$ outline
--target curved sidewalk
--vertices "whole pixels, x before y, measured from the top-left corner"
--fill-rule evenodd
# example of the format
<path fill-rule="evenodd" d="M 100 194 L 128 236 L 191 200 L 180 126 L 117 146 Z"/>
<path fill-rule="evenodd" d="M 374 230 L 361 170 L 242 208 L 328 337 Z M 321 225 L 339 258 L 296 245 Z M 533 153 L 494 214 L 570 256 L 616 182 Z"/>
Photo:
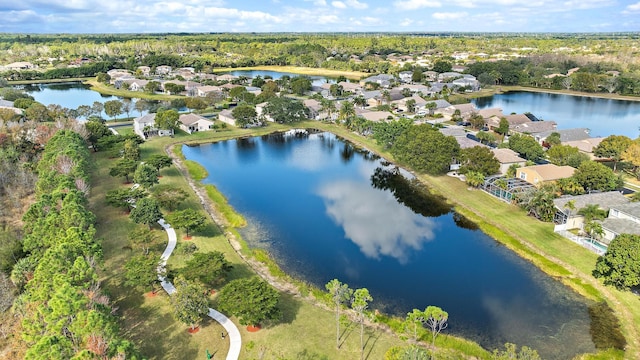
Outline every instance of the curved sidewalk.
<path fill-rule="evenodd" d="M 239 331 L 235 324 L 223 314 L 211 308 L 209 308 L 208 316 L 221 324 L 229 335 L 230 345 L 229 351 L 226 357 L 227 360 L 237 360 L 239 357 L 241 349 L 241 336 Z M 165 277 L 160 275 L 160 271 L 164 269 L 169 258 L 176 246 L 177 242 L 177 237 L 174 229 L 162 219 L 157 222 L 166 230 L 168 237 L 168 242 L 164 252 L 161 256 L 161 262 L 158 268 L 159 273 L 158 278 L 161 282 L 161 286 L 169 295 L 173 294 L 176 290 L 172 283 L 167 281 Z"/>

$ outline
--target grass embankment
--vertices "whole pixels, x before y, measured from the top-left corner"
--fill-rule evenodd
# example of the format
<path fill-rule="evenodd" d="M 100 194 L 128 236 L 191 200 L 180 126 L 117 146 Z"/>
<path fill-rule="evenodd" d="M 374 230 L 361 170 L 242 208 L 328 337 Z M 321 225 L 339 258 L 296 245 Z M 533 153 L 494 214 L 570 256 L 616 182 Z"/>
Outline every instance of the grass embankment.
<path fill-rule="evenodd" d="M 127 98 L 138 98 L 150 100 L 159 100 L 157 101 L 170 100 L 184 98 L 183 96 L 171 95 L 155 94 L 151 94 L 144 92 L 132 91 L 117 89 L 111 86 L 99 82 L 94 78 L 89 78 L 84 81 L 85 84 L 89 84 L 91 87 L 90 89 L 97 92 L 101 94 L 110 95 Z"/>
<path fill-rule="evenodd" d="M 257 66 L 253 67 L 223 68 L 219 68 L 212 71 L 215 73 L 223 73 L 241 70 L 245 71 L 256 70 L 282 72 L 298 74 L 302 75 L 319 76 L 332 77 L 336 78 L 342 76 L 352 80 L 359 80 L 364 77 L 372 75 L 367 73 L 356 71 L 347 71 L 318 68 L 314 68 L 290 66 Z"/>
<path fill-rule="evenodd" d="M 530 87 L 520 86 L 493 86 L 488 89 L 493 89 L 495 93 L 501 93 L 515 91 L 522 91 L 543 93 L 562 94 L 585 97 L 601 98 L 608 99 L 623 100 L 636 101 L 640 101 L 640 97 L 634 96 L 605 93 L 600 92 L 596 93 L 583 92 L 571 90 L 561 89 L 550 89 Z"/>
<path fill-rule="evenodd" d="M 124 187 L 122 179 L 110 177 L 107 173 L 115 160 L 107 158 L 107 153 L 94 153 L 97 164 L 92 175 L 91 208 L 96 212 L 98 237 L 103 239 L 104 259 L 101 274 L 103 285 L 119 309 L 123 333 L 137 344 L 144 356 L 153 359 L 182 359 L 203 357 L 207 349 L 212 353 L 217 352 L 218 357 L 224 357 L 228 349 L 228 338 L 222 340 L 220 334 L 224 331 L 220 325 L 209 320 L 203 321 L 200 332 L 193 335 L 187 333 L 187 326 L 174 319 L 167 296 L 161 292 L 150 298 L 124 285 L 124 264 L 136 252 L 129 249 L 128 234 L 135 226 L 121 209 L 110 207 L 105 202 L 104 195 L 108 190 Z M 283 312 L 283 321 L 270 325 L 256 333 L 250 333 L 240 326 L 243 343 L 241 358 L 260 358 L 262 353 L 268 358 L 310 358 L 353 359 L 359 356 L 359 329 L 353 325 L 346 327 L 342 335 L 343 344 L 340 350 L 335 349 L 335 326 L 334 313 L 288 293 L 282 293 L 281 307 Z M 183 241 L 184 232 L 178 231 L 178 248 L 169 261 L 169 268 L 179 268 L 189 257 L 181 251 L 185 243 L 195 244 L 199 251 L 222 251 L 234 267 L 228 280 L 255 275 L 254 271 L 231 246 L 222 229 L 212 222 L 205 230 L 195 233 L 191 241 Z M 368 359 L 381 359 L 389 347 L 406 344 L 396 336 L 380 330 L 368 329 L 365 337 L 367 344 L 365 352 Z M 171 167 L 161 171 L 160 184 L 172 184 L 188 191 L 189 197 L 179 208 L 202 208 L 201 204 L 178 169 Z M 151 155 L 162 153 L 169 144 L 194 139 L 179 132 L 176 138 L 157 138 L 143 144 L 141 148 L 142 160 Z M 248 133 L 242 129 L 201 135 L 199 140 L 217 140 Z M 165 245 L 166 235 L 158 226 L 155 230 L 159 240 L 151 251 L 159 256 Z M 237 234 L 231 227 L 224 230 Z M 215 294 L 211 300 L 215 306 Z M 237 318 L 231 318 L 237 324 Z"/>
<path fill-rule="evenodd" d="M 94 78 L 80 77 L 82 78 L 74 78 L 54 79 L 50 79 L 28 80 L 21 80 L 7 81 L 11 85 L 19 85 L 42 84 L 59 83 L 76 82 L 84 82 Z"/>

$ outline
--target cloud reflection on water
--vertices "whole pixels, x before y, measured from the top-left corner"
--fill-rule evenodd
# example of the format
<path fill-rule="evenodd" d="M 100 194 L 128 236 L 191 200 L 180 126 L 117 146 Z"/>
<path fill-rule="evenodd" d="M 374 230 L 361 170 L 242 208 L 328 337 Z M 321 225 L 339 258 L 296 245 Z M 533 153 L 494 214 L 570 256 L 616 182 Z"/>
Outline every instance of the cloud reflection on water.
<path fill-rule="evenodd" d="M 354 181 L 343 180 L 325 183 L 318 189 L 318 195 L 323 198 L 326 208 L 326 212 L 333 221 L 344 229 L 345 236 L 356 244 L 364 255 L 370 258 L 379 259 L 381 255 L 393 257 L 403 264 L 409 261 L 409 250 L 421 250 L 424 243 L 435 238 L 434 230 L 438 224 L 432 220 L 416 214 L 406 207 L 398 203 L 391 193 L 364 186 Z"/>

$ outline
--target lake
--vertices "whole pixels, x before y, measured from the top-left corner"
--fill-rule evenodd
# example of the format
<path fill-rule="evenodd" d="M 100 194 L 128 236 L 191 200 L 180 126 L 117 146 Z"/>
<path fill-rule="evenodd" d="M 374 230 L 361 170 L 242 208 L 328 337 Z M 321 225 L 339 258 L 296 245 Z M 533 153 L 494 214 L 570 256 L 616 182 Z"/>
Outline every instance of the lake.
<path fill-rule="evenodd" d="M 551 120 L 556 121 L 558 129 L 581 128 L 589 128 L 591 137 L 615 135 L 624 135 L 633 139 L 639 136 L 640 118 L 640 101 L 630 101 L 547 93 L 518 91 L 473 99 L 472 102 L 480 109 L 497 107 L 502 109 L 504 114 L 529 112 L 542 120 Z"/>
<path fill-rule="evenodd" d="M 486 348 L 493 349 L 509 342 L 536 348 L 544 359 L 568 359 L 579 353 L 595 351 L 589 333 L 590 321 L 586 301 L 477 229 L 475 225 L 456 213 L 444 201 L 413 185 L 408 174 L 396 169 L 367 151 L 359 149 L 329 133 L 308 133 L 302 131 L 233 140 L 183 148 L 184 156 L 203 165 L 210 175 L 203 182 L 214 184 L 228 199 L 231 205 L 247 219 L 249 225 L 239 231 L 250 246 L 266 249 L 286 273 L 323 289 L 328 280 L 336 278 L 354 288 L 368 287 L 374 299 L 372 307 L 389 314 L 404 316 L 415 308 L 423 309 L 430 305 L 439 306 L 449 313 L 450 325 L 446 331 L 476 341 Z"/>
<path fill-rule="evenodd" d="M 33 84 L 31 85 L 18 86 L 16 87 L 23 90 L 30 95 L 37 101 L 45 105 L 56 104 L 69 109 L 76 109 L 81 105 L 86 105 L 90 106 L 96 101 L 104 104 L 106 101 L 115 100 L 121 100 L 124 98 L 108 95 L 103 95 L 96 91 L 90 90 L 90 86 L 79 82 L 69 82 L 67 83 Z M 133 99 L 131 116 L 138 116 L 141 114 L 134 110 L 135 99 Z M 111 119 L 103 112 L 102 117 L 109 120 Z M 126 116 L 126 114 L 120 114 L 119 118 Z"/>
<path fill-rule="evenodd" d="M 314 86 L 320 86 L 325 83 L 334 83 L 337 81 L 334 79 L 329 77 L 310 75 L 305 75 L 283 72 L 272 71 L 264 70 L 236 70 L 226 73 L 236 76 L 245 76 L 250 78 L 254 78 L 259 76 L 263 77 L 261 78 L 270 77 L 275 80 L 280 78 L 284 76 L 288 76 L 292 78 L 297 77 L 303 76 L 307 77 L 311 79 Z"/>

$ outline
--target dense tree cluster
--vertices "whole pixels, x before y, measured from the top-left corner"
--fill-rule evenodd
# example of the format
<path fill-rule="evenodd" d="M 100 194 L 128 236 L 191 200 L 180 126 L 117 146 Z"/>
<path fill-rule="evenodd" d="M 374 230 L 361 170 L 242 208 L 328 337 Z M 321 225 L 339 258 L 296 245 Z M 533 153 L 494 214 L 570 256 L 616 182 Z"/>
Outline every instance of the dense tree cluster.
<path fill-rule="evenodd" d="M 19 302 L 14 305 L 23 316 L 22 327 L 22 338 L 27 344 L 26 359 L 125 356 L 129 358 L 137 358 L 133 345 L 119 337 L 115 319 L 111 314 L 113 310 L 108 298 L 101 293 L 96 267 L 101 255 L 100 245 L 96 240 L 93 224 L 95 217 L 86 207 L 87 200 L 84 188 L 78 185 L 88 181 L 89 154 L 84 139 L 72 131 L 62 130 L 50 139 L 37 166 L 39 179 L 36 188 L 36 201 L 24 216 L 24 250 L 26 254 L 13 269 L 12 278 L 25 287 Z"/>
<path fill-rule="evenodd" d="M 459 143 L 452 136 L 446 136 L 430 125 L 425 124 L 410 127 L 397 138 L 391 150 L 392 154 L 399 160 L 406 163 L 416 170 L 435 175 L 446 173 L 454 157 L 458 155 L 460 151 Z"/>

